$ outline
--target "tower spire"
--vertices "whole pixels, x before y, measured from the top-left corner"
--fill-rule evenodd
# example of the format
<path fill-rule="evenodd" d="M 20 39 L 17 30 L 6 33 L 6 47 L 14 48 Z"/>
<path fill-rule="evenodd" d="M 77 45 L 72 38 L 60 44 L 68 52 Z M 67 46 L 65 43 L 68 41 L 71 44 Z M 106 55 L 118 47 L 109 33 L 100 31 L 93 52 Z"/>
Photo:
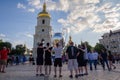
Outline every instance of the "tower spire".
<path fill-rule="evenodd" d="M 44 2 L 43 8 L 43 12 L 46 12 L 46 3 Z"/>

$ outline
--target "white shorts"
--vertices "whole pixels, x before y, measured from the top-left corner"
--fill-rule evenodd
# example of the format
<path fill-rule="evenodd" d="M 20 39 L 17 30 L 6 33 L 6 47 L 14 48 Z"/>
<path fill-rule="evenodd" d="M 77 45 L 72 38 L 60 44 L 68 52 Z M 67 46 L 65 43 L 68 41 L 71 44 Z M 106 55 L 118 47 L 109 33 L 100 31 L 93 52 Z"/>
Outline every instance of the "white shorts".
<path fill-rule="evenodd" d="M 69 59 L 68 62 L 68 68 L 69 70 L 78 69 L 78 66 L 77 59 Z"/>

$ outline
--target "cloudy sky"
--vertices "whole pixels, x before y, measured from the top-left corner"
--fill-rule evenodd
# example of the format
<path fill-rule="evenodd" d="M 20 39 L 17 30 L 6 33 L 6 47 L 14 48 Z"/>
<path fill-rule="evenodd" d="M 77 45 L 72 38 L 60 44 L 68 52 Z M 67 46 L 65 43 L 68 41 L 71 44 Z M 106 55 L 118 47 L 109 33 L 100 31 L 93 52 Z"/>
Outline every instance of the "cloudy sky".
<path fill-rule="evenodd" d="M 47 6 L 47 11 L 50 13 L 51 17 L 51 25 L 55 33 L 60 31 L 65 33 L 66 42 L 68 40 L 68 36 L 71 35 L 75 43 L 80 43 L 82 39 L 82 41 L 87 41 L 93 46 L 97 43 L 103 33 L 109 32 L 109 30 L 115 30 L 120 29 L 120 0 L 0 0 L 0 39 L 2 39 L 5 41 L 10 41 L 13 45 L 20 44 L 25 44 L 28 46 L 26 47 L 32 48 L 33 46 L 33 36 L 35 32 L 35 28 L 37 21 L 37 15 L 42 9 L 43 3 L 46 2 Z"/>

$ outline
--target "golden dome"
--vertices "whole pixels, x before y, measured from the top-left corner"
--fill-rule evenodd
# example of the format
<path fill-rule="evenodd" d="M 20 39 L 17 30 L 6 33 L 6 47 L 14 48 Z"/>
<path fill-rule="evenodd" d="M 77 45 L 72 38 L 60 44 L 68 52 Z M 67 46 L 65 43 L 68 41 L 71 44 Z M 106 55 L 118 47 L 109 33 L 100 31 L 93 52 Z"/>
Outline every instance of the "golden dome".
<path fill-rule="evenodd" d="M 49 17 L 50 19 L 50 15 L 45 13 L 41 13 L 37 15 L 39 16 L 37 17 Z"/>
<path fill-rule="evenodd" d="M 46 4 L 44 3 L 43 7 L 43 11 L 38 14 L 38 17 L 49 17 L 50 19 L 50 15 L 47 11 L 46 13 Z"/>

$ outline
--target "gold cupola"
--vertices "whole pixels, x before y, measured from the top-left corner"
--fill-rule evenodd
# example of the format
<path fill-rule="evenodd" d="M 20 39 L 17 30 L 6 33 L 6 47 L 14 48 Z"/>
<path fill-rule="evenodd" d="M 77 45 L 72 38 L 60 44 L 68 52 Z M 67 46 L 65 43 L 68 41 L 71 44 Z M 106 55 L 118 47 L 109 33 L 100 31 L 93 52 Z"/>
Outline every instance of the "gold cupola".
<path fill-rule="evenodd" d="M 72 38 L 73 37 L 69 36 L 69 45 L 72 41 Z"/>
<path fill-rule="evenodd" d="M 44 3 L 42 13 L 41 11 L 38 15 L 38 17 L 49 17 L 50 19 L 50 15 L 46 10 L 46 3 Z"/>

